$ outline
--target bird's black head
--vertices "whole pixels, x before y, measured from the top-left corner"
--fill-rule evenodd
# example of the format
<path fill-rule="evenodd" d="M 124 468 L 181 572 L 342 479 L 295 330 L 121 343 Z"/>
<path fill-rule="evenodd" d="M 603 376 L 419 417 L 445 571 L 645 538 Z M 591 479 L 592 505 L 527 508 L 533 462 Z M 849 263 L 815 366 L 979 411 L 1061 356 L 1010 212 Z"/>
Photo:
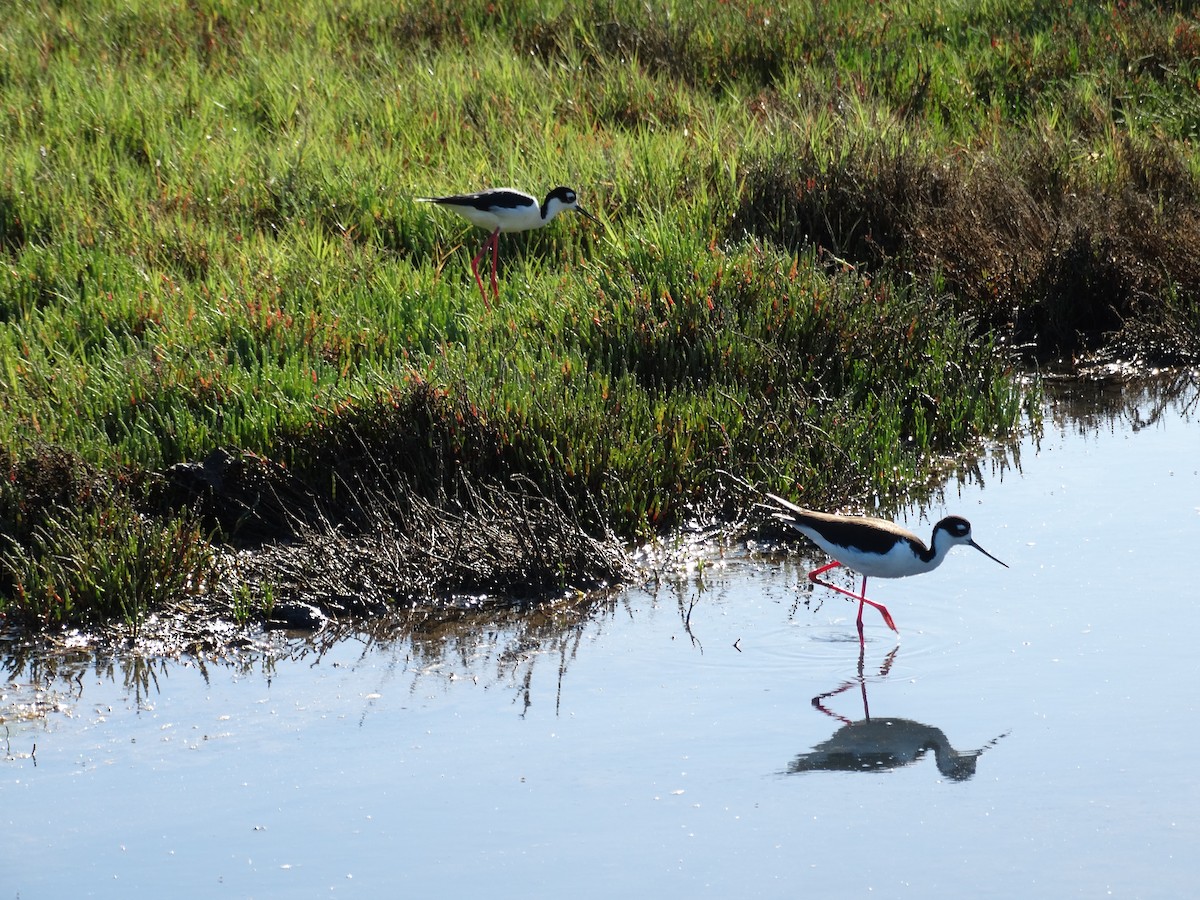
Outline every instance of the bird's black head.
<path fill-rule="evenodd" d="M 594 221 L 600 221 L 578 205 L 578 199 L 574 190 L 564 186 L 560 186 L 553 189 L 547 196 L 541 207 L 542 219 L 548 221 L 564 210 L 572 210 Z"/>
<path fill-rule="evenodd" d="M 938 522 L 936 529 L 944 530 L 952 537 L 956 539 L 961 539 L 969 536 L 971 532 L 971 527 L 969 522 L 965 519 L 959 516 L 949 516 Z"/>
<path fill-rule="evenodd" d="M 941 544 L 946 545 L 946 549 L 955 545 L 965 545 L 973 547 L 991 559 L 1007 568 L 1007 564 L 993 556 L 976 543 L 971 536 L 971 524 L 965 519 L 958 516 L 948 516 L 937 523 L 934 530 L 933 540 L 935 549 Z M 941 538 L 942 534 L 946 534 L 946 538 Z"/>

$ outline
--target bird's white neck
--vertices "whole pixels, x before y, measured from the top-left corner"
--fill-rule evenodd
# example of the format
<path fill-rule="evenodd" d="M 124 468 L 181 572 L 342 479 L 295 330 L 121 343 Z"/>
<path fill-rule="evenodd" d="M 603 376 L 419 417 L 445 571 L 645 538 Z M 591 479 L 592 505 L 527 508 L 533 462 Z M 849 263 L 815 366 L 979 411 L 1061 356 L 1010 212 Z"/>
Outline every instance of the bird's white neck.
<path fill-rule="evenodd" d="M 556 197 L 552 197 L 544 206 L 544 211 L 542 211 L 542 218 L 544 223 L 548 223 L 554 219 L 557 215 L 569 207 Z"/>

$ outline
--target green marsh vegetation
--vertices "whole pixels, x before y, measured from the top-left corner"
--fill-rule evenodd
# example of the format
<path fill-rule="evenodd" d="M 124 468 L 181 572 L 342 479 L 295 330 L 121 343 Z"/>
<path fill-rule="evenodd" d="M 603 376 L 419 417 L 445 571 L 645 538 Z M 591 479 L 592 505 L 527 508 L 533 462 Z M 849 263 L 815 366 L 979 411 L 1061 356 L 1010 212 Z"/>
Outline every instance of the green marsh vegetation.
<path fill-rule="evenodd" d="M 1020 383 L 1031 367 L 1103 355 L 1167 364 L 1200 359 L 1200 23 L 1187 4 L 1018 2 L 564 3 L 361 0 L 275 4 L 79 0 L 11 3 L 0 24 L 0 522 L 0 606 L 13 622 L 52 625 L 118 617 L 132 623 L 181 594 L 215 598 L 229 581 L 239 620 L 260 596 L 271 607 L 299 582 L 384 599 L 483 589 L 477 572 L 448 571 L 446 547 L 487 560 L 484 574 L 512 594 L 602 583 L 621 571 L 596 536 L 636 539 L 737 507 L 725 469 L 816 506 L 896 500 L 938 478 L 939 466 L 1013 432 L 1037 401 Z M 468 265 L 485 233 L 411 198 L 509 184 L 538 194 L 569 184 L 604 227 L 568 215 L 539 232 L 501 237 L 499 304 L 486 312 Z M 443 510 L 436 545 L 412 539 Z M 312 571 L 322 551 L 354 569 Z"/>

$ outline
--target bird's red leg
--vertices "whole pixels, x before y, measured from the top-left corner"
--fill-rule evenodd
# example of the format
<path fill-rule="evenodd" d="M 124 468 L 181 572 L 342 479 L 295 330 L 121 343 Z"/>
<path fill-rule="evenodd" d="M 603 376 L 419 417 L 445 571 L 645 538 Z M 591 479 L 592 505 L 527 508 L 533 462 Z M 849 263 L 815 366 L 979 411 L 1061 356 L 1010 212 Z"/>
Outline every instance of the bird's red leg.
<path fill-rule="evenodd" d="M 865 598 L 867 577 L 864 575 L 861 594 L 859 598 L 860 602 L 859 614 L 860 636 L 861 634 L 861 624 L 862 608 L 863 604 L 871 605 L 879 611 L 888 627 L 898 634 L 898 630 L 887 608 L 880 604 Z"/>
<path fill-rule="evenodd" d="M 860 638 L 862 634 L 862 604 L 870 605 L 880 611 L 886 625 L 898 634 L 898 629 L 886 607 L 865 597 L 866 585 L 866 577 L 864 577 L 860 593 L 856 593 L 824 580 L 817 577 L 825 572 L 842 564 L 836 561 L 809 572 L 807 577 L 813 582 L 829 588 L 853 599 L 859 601 L 859 613 L 857 622 L 859 627 Z"/>
<path fill-rule="evenodd" d="M 811 571 L 806 575 L 812 582 L 829 588 L 852 598 L 856 600 L 860 600 L 860 595 L 827 581 L 817 577 L 825 572 L 843 565 L 839 562 L 835 561 Z"/>
<path fill-rule="evenodd" d="M 499 228 L 492 234 L 492 262 L 491 281 L 493 292 L 493 299 L 498 302 L 497 266 L 498 246 L 498 242 Z"/>
<path fill-rule="evenodd" d="M 484 242 L 479 251 L 473 259 L 471 265 L 473 273 L 475 277 L 486 307 L 490 309 L 490 305 L 487 294 L 478 270 L 478 264 L 480 260 L 486 252 L 490 244 L 497 239 L 499 232 L 498 227 Z M 493 279 L 494 277 L 494 268 L 493 270 Z"/>
<path fill-rule="evenodd" d="M 841 566 L 841 563 L 834 561 L 811 571 L 807 573 L 808 579 L 815 583 L 837 588 L 823 581 L 817 577 L 825 572 L 837 567 Z"/>
<path fill-rule="evenodd" d="M 860 594 L 857 618 L 856 622 L 858 631 L 860 638 L 860 645 L 865 642 L 863 623 L 862 619 L 865 600 L 867 578 L 864 574 Z M 864 706 L 865 704 L 865 693 L 864 695 Z"/>

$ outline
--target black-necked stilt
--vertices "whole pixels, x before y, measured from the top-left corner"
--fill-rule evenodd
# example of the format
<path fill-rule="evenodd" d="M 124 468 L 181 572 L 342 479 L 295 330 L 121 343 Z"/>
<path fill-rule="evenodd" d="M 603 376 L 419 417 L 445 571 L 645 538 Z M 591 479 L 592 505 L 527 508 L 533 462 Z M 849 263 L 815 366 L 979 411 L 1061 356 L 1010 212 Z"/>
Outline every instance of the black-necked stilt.
<path fill-rule="evenodd" d="M 544 227 L 564 210 L 573 210 L 598 223 L 597 218 L 580 207 L 575 191 L 567 187 L 560 186 L 553 189 L 540 204 L 534 196 L 511 188 L 494 188 L 475 193 L 439 197 L 415 198 L 420 202 L 433 202 L 454 211 L 475 225 L 489 230 L 490 234 L 472 261 L 472 270 L 487 307 L 488 297 L 479 274 L 478 265 L 490 245 L 492 249 L 491 284 L 494 298 L 499 299 L 496 273 L 498 237 L 501 232 L 520 232 Z"/>
<path fill-rule="evenodd" d="M 775 516 L 802 533 L 832 557 L 835 561 L 808 572 L 808 579 L 859 601 L 857 624 L 861 641 L 863 634 L 862 614 L 864 603 L 879 610 L 886 624 L 894 631 L 898 631 L 887 608 L 865 597 L 867 577 L 898 578 L 930 572 L 940 565 L 951 548 L 957 545 L 971 546 L 1001 565 L 1008 566 L 981 547 L 971 538 L 971 527 L 968 521 L 958 516 L 946 517 L 935 524 L 929 548 L 914 534 L 889 521 L 875 518 L 834 515 L 807 510 L 773 494 L 766 495 L 782 508 Z M 861 590 L 858 594 L 818 578 L 821 574 L 840 565 L 864 575 Z"/>

